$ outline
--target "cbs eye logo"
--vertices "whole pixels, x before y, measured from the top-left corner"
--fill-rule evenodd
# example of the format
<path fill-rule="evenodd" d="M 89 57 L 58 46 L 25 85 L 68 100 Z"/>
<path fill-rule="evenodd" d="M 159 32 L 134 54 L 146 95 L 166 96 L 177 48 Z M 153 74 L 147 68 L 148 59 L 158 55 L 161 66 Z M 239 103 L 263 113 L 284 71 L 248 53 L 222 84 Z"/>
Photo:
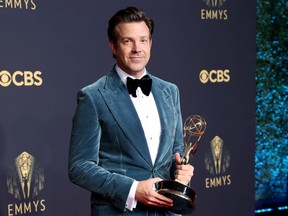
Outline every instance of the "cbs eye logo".
<path fill-rule="evenodd" d="M 216 83 L 229 82 L 230 80 L 230 71 L 226 69 L 227 70 L 213 70 L 209 71 L 205 70 L 202 70 L 199 75 L 199 78 L 202 83 L 208 83 L 206 82 Z"/>
<path fill-rule="evenodd" d="M 0 71 L 0 87 L 7 87 L 13 84 L 14 85 L 19 87 L 22 86 L 41 86 L 43 82 L 42 77 L 41 79 L 42 72 L 40 71 L 30 72 L 32 71 L 16 71 L 13 73 L 11 73 L 5 70 L 1 70 L 3 71 Z"/>

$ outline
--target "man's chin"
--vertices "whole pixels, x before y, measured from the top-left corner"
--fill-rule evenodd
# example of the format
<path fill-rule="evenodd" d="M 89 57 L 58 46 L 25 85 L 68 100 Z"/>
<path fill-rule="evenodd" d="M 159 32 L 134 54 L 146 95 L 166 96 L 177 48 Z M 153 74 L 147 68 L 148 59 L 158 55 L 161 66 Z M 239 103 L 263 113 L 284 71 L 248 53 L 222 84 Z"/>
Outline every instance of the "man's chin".
<path fill-rule="evenodd" d="M 140 74 L 144 72 L 145 70 L 145 66 L 141 65 L 136 65 L 138 66 L 134 66 L 130 67 L 130 71 L 135 74 Z"/>

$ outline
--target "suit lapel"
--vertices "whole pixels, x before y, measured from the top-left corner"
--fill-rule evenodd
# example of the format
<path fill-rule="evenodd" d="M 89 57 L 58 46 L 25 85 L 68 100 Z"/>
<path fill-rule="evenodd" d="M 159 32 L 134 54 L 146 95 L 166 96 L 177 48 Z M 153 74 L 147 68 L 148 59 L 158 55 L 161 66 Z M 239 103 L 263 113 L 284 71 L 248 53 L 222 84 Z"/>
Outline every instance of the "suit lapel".
<path fill-rule="evenodd" d="M 169 134 L 171 133 L 170 129 L 173 128 L 171 125 L 174 124 L 174 119 L 170 119 L 175 115 L 174 113 L 175 109 L 171 106 L 171 102 L 168 102 L 168 100 L 171 100 L 171 96 L 167 90 L 165 85 L 162 84 L 151 76 L 153 80 L 152 91 L 157 107 L 161 123 L 161 134 L 158 152 L 155 163 L 155 166 L 157 166 L 157 163 L 161 162 L 167 154 L 166 153 L 169 149 L 169 145 L 171 145 L 173 141 L 169 139 Z"/>
<path fill-rule="evenodd" d="M 104 89 L 100 89 L 101 93 L 115 120 L 124 133 L 131 144 L 138 152 L 141 157 L 152 167 L 152 163 L 148 147 L 143 129 L 140 120 L 125 86 L 115 70 L 112 70 L 107 76 L 107 80 Z"/>

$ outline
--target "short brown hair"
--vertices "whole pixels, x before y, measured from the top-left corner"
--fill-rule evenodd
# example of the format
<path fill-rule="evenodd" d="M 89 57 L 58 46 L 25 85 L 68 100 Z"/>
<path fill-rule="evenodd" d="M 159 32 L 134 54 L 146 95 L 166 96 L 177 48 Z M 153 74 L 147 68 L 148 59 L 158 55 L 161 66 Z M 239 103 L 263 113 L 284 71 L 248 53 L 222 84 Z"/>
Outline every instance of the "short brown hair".
<path fill-rule="evenodd" d="M 144 21 L 149 29 L 150 33 L 150 38 L 152 38 L 152 36 L 154 28 L 154 24 L 153 20 L 146 16 L 146 15 L 143 11 L 138 9 L 134 7 L 128 7 L 125 9 L 119 10 L 117 13 L 110 18 L 109 23 L 108 30 L 107 30 L 109 41 L 111 41 L 115 44 L 117 40 L 117 36 L 115 30 L 116 26 L 120 23 L 140 22 Z"/>

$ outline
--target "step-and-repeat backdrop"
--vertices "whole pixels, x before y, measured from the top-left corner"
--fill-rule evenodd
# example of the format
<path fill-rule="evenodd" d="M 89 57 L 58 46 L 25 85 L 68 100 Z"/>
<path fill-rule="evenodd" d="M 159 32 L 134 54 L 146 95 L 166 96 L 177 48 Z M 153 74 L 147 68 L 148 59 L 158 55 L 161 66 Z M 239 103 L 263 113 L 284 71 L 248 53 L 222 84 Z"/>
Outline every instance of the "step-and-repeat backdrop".
<path fill-rule="evenodd" d="M 82 87 L 93 82 L 110 70 L 114 63 L 108 44 L 106 32 L 108 19 L 118 10 L 128 6 L 135 6 L 144 10 L 155 22 L 155 31 L 153 38 L 152 58 L 147 68 L 150 73 L 177 84 L 181 92 L 181 101 L 183 120 L 193 114 L 200 114 L 207 122 L 207 128 L 196 154 L 190 161 L 195 167 L 195 175 L 190 186 L 197 192 L 195 216 L 207 215 L 240 216 L 254 214 L 254 163 L 255 63 L 256 1 L 246 0 L 197 0 L 129 1 L 107 0 L 103 1 L 83 0 L 0 0 L 0 216 L 33 215 L 67 215 L 71 216 L 90 215 L 90 193 L 68 181 L 67 163 L 71 124 L 76 105 L 76 93 Z"/>

